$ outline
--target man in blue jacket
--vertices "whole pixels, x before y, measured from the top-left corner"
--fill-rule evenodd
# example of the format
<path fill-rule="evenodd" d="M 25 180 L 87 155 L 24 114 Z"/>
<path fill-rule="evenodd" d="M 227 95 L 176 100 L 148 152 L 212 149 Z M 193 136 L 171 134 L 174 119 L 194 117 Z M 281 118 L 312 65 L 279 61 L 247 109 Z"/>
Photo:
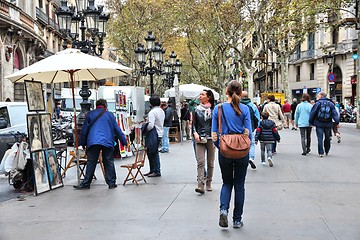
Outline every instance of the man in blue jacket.
<path fill-rule="evenodd" d="M 316 127 L 316 132 L 318 140 L 318 153 L 320 157 L 324 157 L 324 147 L 325 149 L 325 154 L 328 155 L 331 146 L 330 139 L 330 135 L 333 124 L 332 120 L 339 126 L 339 120 L 338 115 L 336 111 L 335 106 L 331 100 L 326 97 L 326 92 L 320 92 L 317 97 L 318 99 L 312 108 L 310 114 L 309 123 Z M 324 138 L 325 135 L 325 140 Z"/>
<path fill-rule="evenodd" d="M 102 151 L 102 157 L 105 173 L 105 180 L 110 189 L 116 188 L 116 176 L 113 153 L 115 135 L 125 147 L 128 143 L 123 133 L 119 127 L 113 114 L 113 113 L 107 111 L 107 101 L 103 99 L 96 100 L 96 109 L 87 113 L 83 126 L 82 125 L 81 137 L 79 145 L 81 145 L 86 152 L 87 156 L 86 171 L 84 179 L 80 185 L 72 186 L 76 189 L 80 190 L 85 189 L 89 189 L 99 157 L 100 151 Z"/>

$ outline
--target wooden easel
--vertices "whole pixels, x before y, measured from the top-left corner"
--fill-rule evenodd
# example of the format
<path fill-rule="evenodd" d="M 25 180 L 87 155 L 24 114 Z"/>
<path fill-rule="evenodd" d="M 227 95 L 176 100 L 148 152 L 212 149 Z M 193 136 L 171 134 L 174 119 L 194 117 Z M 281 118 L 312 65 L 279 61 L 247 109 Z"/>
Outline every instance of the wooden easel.
<path fill-rule="evenodd" d="M 79 168 L 80 172 L 79 176 L 80 178 L 85 176 L 84 170 L 85 170 L 87 159 L 87 155 L 86 157 L 85 153 L 79 156 Z M 68 155 L 72 156 L 69 162 L 65 168 L 62 174 L 62 177 L 64 177 L 66 173 L 66 171 L 70 168 L 75 167 L 77 166 L 76 161 L 76 155 L 74 151 L 70 151 L 70 154 Z M 100 164 L 104 178 L 105 178 L 105 173 L 103 164 L 102 160 L 102 156 L 101 153 L 100 153 L 98 161 Z M 94 177 L 96 180 L 95 174 Z"/>

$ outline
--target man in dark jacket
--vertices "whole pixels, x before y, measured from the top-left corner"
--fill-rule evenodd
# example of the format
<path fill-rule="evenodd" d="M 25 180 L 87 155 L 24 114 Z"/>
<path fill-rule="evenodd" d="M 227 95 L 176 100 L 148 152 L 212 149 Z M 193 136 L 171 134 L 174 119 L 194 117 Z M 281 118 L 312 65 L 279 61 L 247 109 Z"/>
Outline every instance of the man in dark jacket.
<path fill-rule="evenodd" d="M 162 153 L 168 153 L 169 151 L 169 138 L 168 136 L 170 127 L 172 126 L 173 116 L 173 112 L 174 112 L 171 106 L 171 101 L 169 101 L 168 104 L 164 103 L 161 104 L 161 108 L 164 110 L 165 114 L 165 116 L 163 128 L 162 147 L 163 148 L 159 151 Z"/>
<path fill-rule="evenodd" d="M 115 135 L 125 147 L 128 143 L 123 133 L 119 127 L 113 114 L 113 113 L 107 111 L 107 102 L 103 99 L 96 100 L 96 109 L 87 113 L 83 126 L 82 125 L 81 137 L 79 145 L 86 151 L 87 158 L 85 178 L 80 185 L 72 186 L 77 190 L 89 189 L 99 157 L 100 151 L 102 151 L 102 157 L 105 173 L 105 180 L 110 189 L 116 188 L 116 174 L 114 164 L 113 152 Z"/>
<path fill-rule="evenodd" d="M 324 148 L 325 150 L 325 154 L 328 155 L 330 148 L 331 144 L 330 140 L 330 136 L 333 124 L 332 119 L 339 128 L 339 120 L 337 112 L 333 103 L 330 99 L 326 98 L 326 92 L 320 92 L 317 97 L 316 103 L 314 104 L 310 113 L 309 123 L 316 127 L 316 132 L 318 140 L 318 153 L 320 157 L 324 157 Z"/>

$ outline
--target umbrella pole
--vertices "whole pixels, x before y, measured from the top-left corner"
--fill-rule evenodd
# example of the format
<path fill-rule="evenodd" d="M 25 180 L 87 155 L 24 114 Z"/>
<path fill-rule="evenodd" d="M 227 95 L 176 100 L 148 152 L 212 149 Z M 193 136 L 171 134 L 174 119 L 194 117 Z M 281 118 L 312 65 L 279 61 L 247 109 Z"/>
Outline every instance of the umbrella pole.
<path fill-rule="evenodd" d="M 78 132 L 77 123 L 76 108 L 74 86 L 74 75 L 73 77 L 74 71 L 71 70 L 69 73 L 70 73 L 71 82 L 72 92 L 73 110 L 74 114 L 75 140 L 75 151 L 77 170 L 77 177 L 78 185 L 80 185 L 80 177 L 79 160 L 79 149 L 78 151 L 79 142 L 78 137 L 79 139 Z"/>

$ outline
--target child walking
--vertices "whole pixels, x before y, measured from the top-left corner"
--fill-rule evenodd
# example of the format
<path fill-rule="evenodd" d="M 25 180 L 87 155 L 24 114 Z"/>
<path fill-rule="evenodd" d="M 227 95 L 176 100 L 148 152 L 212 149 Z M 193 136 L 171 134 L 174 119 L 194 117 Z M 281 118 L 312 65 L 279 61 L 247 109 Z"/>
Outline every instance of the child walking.
<path fill-rule="evenodd" d="M 256 130 L 255 140 L 255 144 L 258 144 L 258 141 L 260 141 L 261 155 L 261 161 L 262 165 L 266 165 L 265 158 L 265 151 L 267 152 L 267 156 L 268 162 L 270 167 L 273 167 L 272 150 L 272 144 L 276 142 L 274 141 L 280 142 L 280 136 L 273 121 L 268 119 L 270 115 L 266 112 L 262 112 L 261 114 L 262 118 L 260 125 Z"/>

